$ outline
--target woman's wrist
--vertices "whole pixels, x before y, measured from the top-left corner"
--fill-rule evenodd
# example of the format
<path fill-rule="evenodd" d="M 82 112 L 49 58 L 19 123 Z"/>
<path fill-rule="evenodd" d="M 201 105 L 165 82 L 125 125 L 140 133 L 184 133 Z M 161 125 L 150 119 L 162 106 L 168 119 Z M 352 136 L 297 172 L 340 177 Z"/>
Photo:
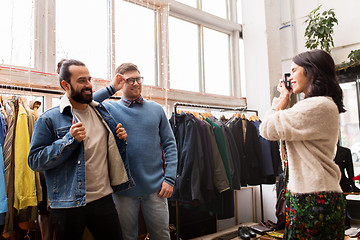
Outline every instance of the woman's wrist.
<path fill-rule="evenodd" d="M 280 96 L 280 100 L 284 99 L 290 101 L 290 94 L 281 94 Z"/>
<path fill-rule="evenodd" d="M 290 96 L 280 96 L 280 100 L 275 109 L 278 110 L 282 110 L 286 109 L 290 102 Z"/>

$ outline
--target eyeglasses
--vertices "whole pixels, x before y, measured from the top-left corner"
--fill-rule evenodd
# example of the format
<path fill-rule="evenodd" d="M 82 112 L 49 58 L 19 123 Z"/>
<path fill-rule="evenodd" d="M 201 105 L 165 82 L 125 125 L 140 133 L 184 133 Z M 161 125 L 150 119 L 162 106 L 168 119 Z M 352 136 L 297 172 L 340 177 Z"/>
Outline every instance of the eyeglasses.
<path fill-rule="evenodd" d="M 141 84 L 143 81 L 143 77 L 138 77 L 136 78 L 127 78 L 126 80 L 128 84 L 133 85 L 135 84 L 135 80 L 138 84 Z"/>

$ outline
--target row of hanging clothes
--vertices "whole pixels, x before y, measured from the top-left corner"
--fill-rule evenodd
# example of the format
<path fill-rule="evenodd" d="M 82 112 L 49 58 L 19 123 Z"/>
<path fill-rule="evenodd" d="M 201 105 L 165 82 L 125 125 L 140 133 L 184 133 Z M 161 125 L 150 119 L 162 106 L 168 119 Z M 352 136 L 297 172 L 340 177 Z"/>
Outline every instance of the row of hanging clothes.
<path fill-rule="evenodd" d="M 202 113 L 198 111 L 174 111 L 169 121 L 171 125 L 177 142 L 178 158 L 178 171 L 172 200 L 198 205 L 204 204 L 210 206 L 218 215 L 218 219 L 234 217 L 234 203 L 233 190 L 239 190 L 243 187 L 250 185 L 274 184 L 281 169 L 281 161 L 278 143 L 266 140 L 259 135 L 260 120 L 253 110 L 242 109 L 228 118 L 224 116 L 217 117 L 208 112 Z M 252 114 L 248 119 L 247 114 Z M 204 107 L 199 104 L 199 108 Z"/>
<path fill-rule="evenodd" d="M 32 171 L 29 167 L 27 161 L 31 138 L 35 122 L 39 115 L 39 109 L 41 105 L 40 97 L 26 96 L 13 96 L 6 94 L 0 96 L 0 110 L 1 114 L 0 119 L 0 176 L 0 224 L 3 238 L 15 238 L 20 229 L 25 231 L 28 235 L 30 229 L 34 229 L 38 214 L 38 207 L 39 203 L 44 201 L 43 196 L 43 189 L 41 185 L 42 176 L 37 172 Z"/>

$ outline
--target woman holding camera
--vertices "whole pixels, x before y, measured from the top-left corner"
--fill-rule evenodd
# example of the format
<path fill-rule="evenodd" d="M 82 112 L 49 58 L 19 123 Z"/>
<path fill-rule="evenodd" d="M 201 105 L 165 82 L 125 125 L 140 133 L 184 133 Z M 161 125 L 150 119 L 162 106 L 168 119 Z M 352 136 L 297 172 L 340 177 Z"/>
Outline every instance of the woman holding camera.
<path fill-rule="evenodd" d="M 286 196 L 287 213 L 284 239 L 344 239 L 345 221 L 345 210 L 346 202 L 339 184 L 341 174 L 339 168 L 333 160 L 336 153 L 339 131 L 339 113 L 345 112 L 343 101 L 343 94 L 336 77 L 334 61 L 329 54 L 321 50 L 313 50 L 298 54 L 293 59 L 289 81 L 291 81 L 292 89 L 285 88 L 284 82 L 280 82 L 278 89 L 281 97 L 273 99 L 273 110 L 268 111 L 260 127 L 260 135 L 269 140 L 284 140 L 286 144 L 288 163 L 288 182 Z M 288 109 L 291 93 L 304 93 L 305 98 Z"/>

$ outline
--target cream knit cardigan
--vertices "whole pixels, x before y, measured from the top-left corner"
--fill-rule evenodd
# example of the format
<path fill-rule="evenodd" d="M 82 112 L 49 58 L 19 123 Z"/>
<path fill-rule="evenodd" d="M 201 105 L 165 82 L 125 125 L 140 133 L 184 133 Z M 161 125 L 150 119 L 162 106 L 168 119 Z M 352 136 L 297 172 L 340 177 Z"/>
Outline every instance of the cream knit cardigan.
<path fill-rule="evenodd" d="M 339 168 L 333 160 L 336 153 L 339 130 L 339 113 L 336 105 L 330 97 L 311 97 L 302 100 L 289 109 L 277 111 L 272 110 L 268 111 L 260 126 L 260 133 L 265 139 L 272 140 L 285 140 L 288 154 L 289 174 L 289 178 L 288 189 L 293 193 L 308 193 L 326 191 L 342 192 L 339 183 L 341 175 Z M 279 98 L 274 98 L 273 103 L 273 110 L 279 102 Z"/>

